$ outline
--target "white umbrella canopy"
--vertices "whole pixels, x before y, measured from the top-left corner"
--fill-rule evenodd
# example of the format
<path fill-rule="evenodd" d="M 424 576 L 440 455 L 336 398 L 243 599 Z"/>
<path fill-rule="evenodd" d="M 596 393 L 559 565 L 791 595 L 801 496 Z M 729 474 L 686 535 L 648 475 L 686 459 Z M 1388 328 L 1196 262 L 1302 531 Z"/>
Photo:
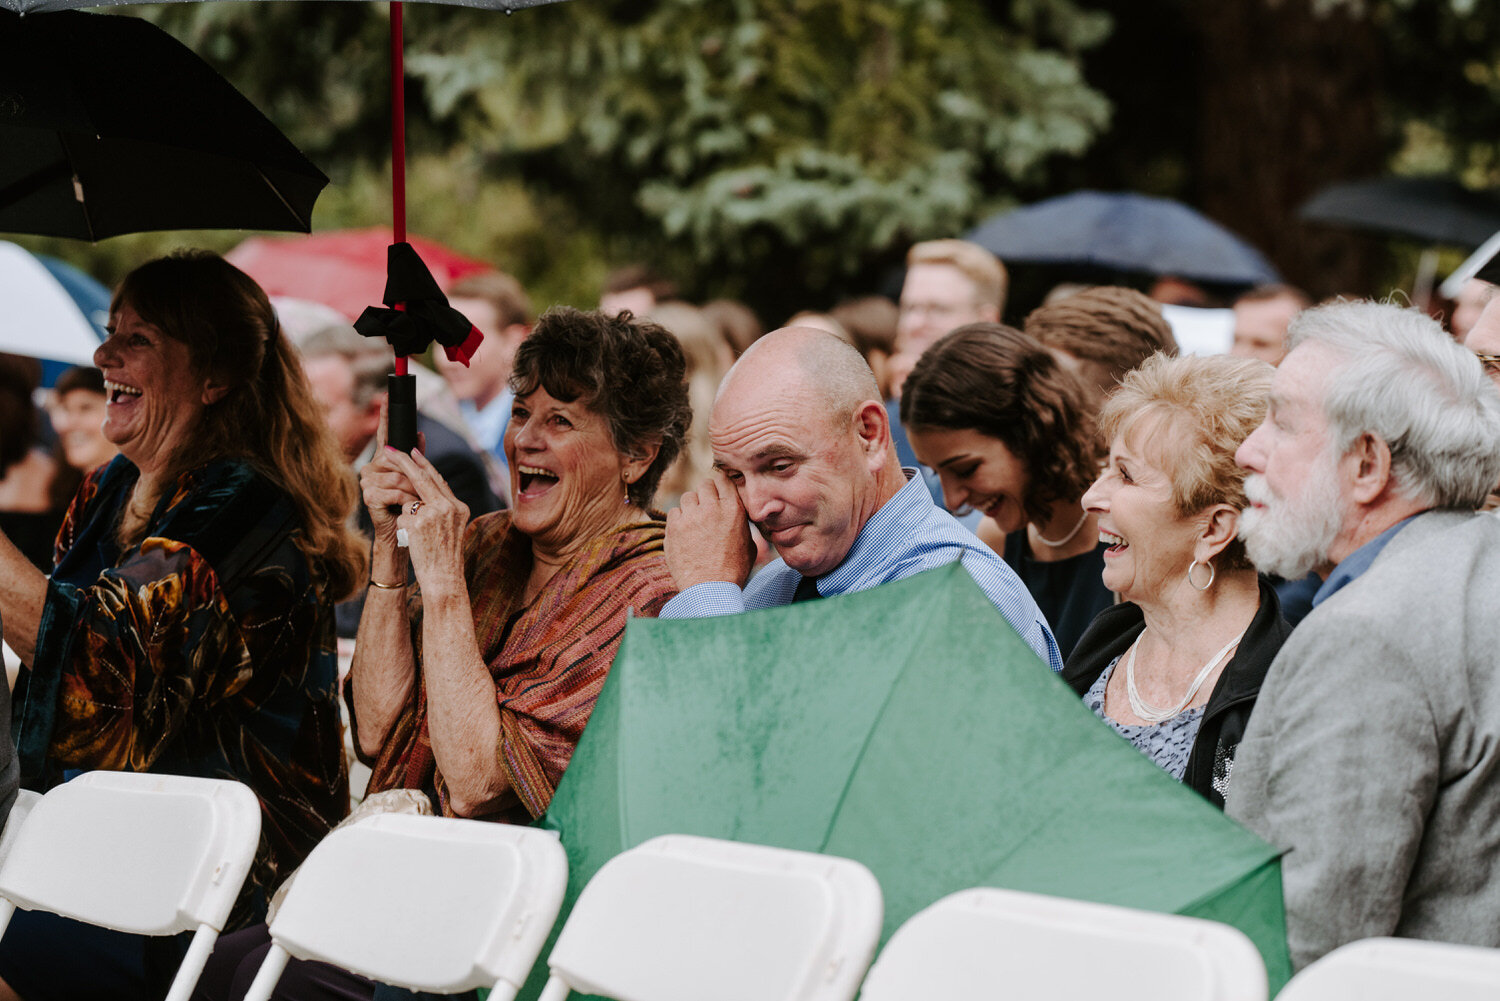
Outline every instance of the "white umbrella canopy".
<path fill-rule="evenodd" d="M 107 316 L 108 292 L 103 290 L 103 303 L 81 304 L 68 289 L 37 257 L 16 244 L 0 241 L 0 300 L 6 307 L 0 311 L 0 351 L 78 365 L 93 365 L 93 353 L 99 346 Z"/>

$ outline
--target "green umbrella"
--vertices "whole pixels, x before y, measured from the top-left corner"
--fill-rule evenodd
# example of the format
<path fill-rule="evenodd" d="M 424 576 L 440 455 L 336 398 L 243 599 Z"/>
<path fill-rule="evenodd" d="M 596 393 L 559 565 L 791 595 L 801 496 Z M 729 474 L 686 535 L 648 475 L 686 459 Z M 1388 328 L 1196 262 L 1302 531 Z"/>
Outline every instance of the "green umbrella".
<path fill-rule="evenodd" d="M 860 860 L 876 874 L 885 893 L 884 939 L 912 914 L 950 892 L 978 885 L 1011 888 L 1218 920 L 1239 927 L 1261 949 L 1273 991 L 1290 976 L 1276 851 L 1176 782 L 1096 719 L 1013 631 L 959 564 L 865 592 L 742 615 L 690 621 L 633 620 L 587 729 L 542 823 L 560 833 L 571 867 L 565 914 L 586 881 L 609 857 L 662 833 L 690 833 L 828 853 Z M 540 989 L 545 963 L 526 993 Z"/>

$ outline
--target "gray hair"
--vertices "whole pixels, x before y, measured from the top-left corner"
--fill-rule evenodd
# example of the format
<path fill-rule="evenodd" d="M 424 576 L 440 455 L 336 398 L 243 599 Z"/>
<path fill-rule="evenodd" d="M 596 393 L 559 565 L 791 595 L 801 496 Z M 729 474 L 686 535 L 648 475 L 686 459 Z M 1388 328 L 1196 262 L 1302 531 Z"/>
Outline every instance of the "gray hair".
<path fill-rule="evenodd" d="M 1411 501 L 1438 507 L 1477 509 L 1500 479 L 1500 399 L 1473 354 L 1456 344 L 1435 320 L 1416 309 L 1369 301 L 1340 301 L 1302 311 L 1289 328 L 1289 346 L 1320 343 L 1346 359 L 1328 378 L 1323 408 L 1337 456 L 1345 453 L 1366 432 L 1381 438 L 1390 449 L 1396 488 Z"/>
<path fill-rule="evenodd" d="M 353 326 L 346 324 L 335 324 L 323 328 L 309 335 L 299 348 L 304 359 L 334 356 L 341 357 L 349 364 L 353 377 L 351 393 L 353 405 L 363 408 L 378 394 L 387 391 L 387 375 L 394 371 L 393 355 L 384 340 L 362 336 Z"/>

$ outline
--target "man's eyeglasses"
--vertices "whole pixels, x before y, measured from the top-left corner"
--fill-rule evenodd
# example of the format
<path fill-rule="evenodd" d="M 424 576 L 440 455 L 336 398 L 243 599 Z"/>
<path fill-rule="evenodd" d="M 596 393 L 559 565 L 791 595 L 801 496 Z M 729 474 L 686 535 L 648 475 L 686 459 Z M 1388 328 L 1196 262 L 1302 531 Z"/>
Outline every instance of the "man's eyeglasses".
<path fill-rule="evenodd" d="M 1500 376 L 1500 354 L 1491 354 L 1476 352 L 1475 355 L 1482 365 L 1487 375 L 1494 376 Z"/>

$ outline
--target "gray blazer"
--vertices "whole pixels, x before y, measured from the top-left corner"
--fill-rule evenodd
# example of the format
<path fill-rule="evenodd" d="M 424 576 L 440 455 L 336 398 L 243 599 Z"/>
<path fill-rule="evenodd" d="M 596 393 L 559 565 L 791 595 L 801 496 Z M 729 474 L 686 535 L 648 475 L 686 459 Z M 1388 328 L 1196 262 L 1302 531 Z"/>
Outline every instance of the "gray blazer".
<path fill-rule="evenodd" d="M 1294 630 L 1270 668 L 1233 767 L 1226 813 L 1285 850 L 1283 877 L 1291 958 L 1297 969 L 1344 943 L 1369 936 L 1394 935 L 1500 947 L 1500 519 L 1446 510 L 1419 515 L 1394 537 L 1367 571 L 1317 608 Z"/>

